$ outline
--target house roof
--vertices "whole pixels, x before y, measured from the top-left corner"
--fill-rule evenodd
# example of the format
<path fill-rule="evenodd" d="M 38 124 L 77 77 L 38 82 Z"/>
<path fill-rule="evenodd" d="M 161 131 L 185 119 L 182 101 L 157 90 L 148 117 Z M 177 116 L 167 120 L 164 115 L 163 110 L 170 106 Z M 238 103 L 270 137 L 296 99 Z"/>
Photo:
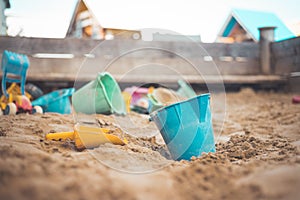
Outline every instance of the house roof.
<path fill-rule="evenodd" d="M 75 22 L 77 14 L 83 11 L 88 10 L 91 15 L 93 16 L 94 20 L 96 20 L 96 22 L 100 25 L 97 19 L 92 11 L 86 3 L 85 0 L 77 0 L 72 16 L 72 19 L 71 17 L 69 25 L 66 35 L 67 36 L 71 35 L 72 30 L 75 29 Z"/>
<path fill-rule="evenodd" d="M 296 36 L 288 29 L 288 28 L 275 14 L 267 12 L 256 11 L 250 10 L 237 9 L 233 9 L 226 21 L 224 25 L 218 35 L 219 36 L 223 37 L 227 37 L 230 33 L 231 31 L 234 27 L 236 23 L 240 24 L 241 26 L 246 32 L 254 41 L 258 41 L 259 39 L 259 32 L 258 28 L 265 27 L 272 27 L 272 26 L 276 27 L 275 32 L 275 41 L 277 41 L 292 38 Z"/>
<path fill-rule="evenodd" d="M 67 31 L 66 36 L 70 36 L 75 28 L 76 24 L 75 23 L 77 14 L 83 11 L 88 11 L 91 16 L 92 16 L 93 20 L 95 20 L 96 24 L 103 28 L 107 29 L 111 29 L 127 31 L 130 31 L 137 30 L 129 26 L 125 26 L 124 23 L 119 20 L 115 20 L 111 19 L 106 16 L 106 18 L 103 18 L 101 15 L 101 13 L 94 13 L 92 7 L 85 1 L 87 0 L 75 0 L 77 1 L 73 12 L 72 17 L 70 20 L 69 26 Z M 100 24 L 98 19 L 103 19 L 103 22 L 102 20 Z M 93 2 L 88 2 L 91 3 Z"/>

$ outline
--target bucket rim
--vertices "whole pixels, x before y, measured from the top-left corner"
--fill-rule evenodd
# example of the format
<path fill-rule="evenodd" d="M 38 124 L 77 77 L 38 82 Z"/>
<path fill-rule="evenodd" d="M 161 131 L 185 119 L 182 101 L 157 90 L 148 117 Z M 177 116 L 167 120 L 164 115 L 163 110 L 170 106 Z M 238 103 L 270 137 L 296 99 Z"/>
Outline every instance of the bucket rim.
<path fill-rule="evenodd" d="M 119 91 L 121 95 L 121 91 L 117 82 L 111 74 L 107 72 L 101 72 L 103 73 L 99 73 L 97 77 L 97 80 L 100 85 L 105 96 L 105 99 L 110 108 L 110 112 L 113 113 L 122 114 L 126 114 L 126 112 L 124 108 L 119 109 L 115 109 L 115 108 L 112 104 L 108 99 L 108 95 L 105 87 L 101 80 L 103 77 L 108 76 L 115 85 L 116 89 L 119 90 Z"/>
<path fill-rule="evenodd" d="M 152 103 L 156 105 L 157 106 L 163 106 L 163 104 L 161 102 L 157 101 L 153 95 L 154 94 L 147 94 L 147 96 L 151 102 Z"/>
<path fill-rule="evenodd" d="M 65 88 L 57 90 L 56 90 L 42 96 L 33 101 L 32 100 L 32 105 L 46 106 L 47 105 L 50 103 L 57 101 L 57 100 L 65 97 L 70 96 L 74 93 L 75 89 L 76 88 Z M 50 96 L 54 94 L 54 93 L 58 93 L 62 91 L 63 93 L 64 94 L 54 97 L 51 98 L 51 101 L 41 102 L 43 100 L 47 98 L 48 97 L 52 97 Z"/>
<path fill-rule="evenodd" d="M 194 97 L 181 101 L 171 104 L 167 106 L 165 106 L 154 111 L 155 112 L 150 113 L 150 118 L 152 118 L 152 117 L 157 115 L 157 113 L 165 109 L 168 109 L 169 108 L 177 105 L 180 104 L 190 101 L 194 99 L 196 99 L 200 97 L 206 96 L 210 97 L 210 93 L 206 93 L 204 94 L 198 95 Z"/>
<path fill-rule="evenodd" d="M 101 73 L 98 73 L 97 79 L 98 85 L 99 83 L 101 87 L 105 97 L 105 100 L 109 106 L 111 113 L 112 111 L 112 105 L 110 101 L 108 100 L 108 96 L 105 86 L 103 84 L 101 79 L 105 76 L 107 76 L 114 81 L 111 77 L 109 73 L 105 72 Z"/>

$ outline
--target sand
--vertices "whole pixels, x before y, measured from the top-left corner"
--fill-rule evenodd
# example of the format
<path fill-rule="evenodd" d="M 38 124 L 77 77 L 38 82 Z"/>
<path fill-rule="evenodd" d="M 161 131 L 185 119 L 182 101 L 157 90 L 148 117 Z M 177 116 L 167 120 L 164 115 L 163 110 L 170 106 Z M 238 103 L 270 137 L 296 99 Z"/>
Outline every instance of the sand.
<path fill-rule="evenodd" d="M 130 144 L 124 146 L 105 144 L 90 150 L 77 151 L 73 141 L 48 141 L 44 139 L 46 133 L 53 132 L 72 131 L 74 123 L 74 115 L 64 115 L 47 113 L 42 115 L 32 115 L 22 114 L 14 116 L 0 116 L 0 199 L 149 199 L 295 199 L 299 199 L 300 193 L 300 104 L 291 104 L 292 94 L 261 92 L 257 93 L 250 89 L 245 89 L 238 93 L 226 93 L 227 102 L 225 122 L 221 134 L 216 134 L 216 153 L 205 154 L 198 158 L 194 158 L 190 161 L 172 161 L 168 152 L 158 131 L 153 123 L 148 121 L 148 116 L 132 113 L 125 118 L 101 115 L 93 116 L 92 120 L 81 116 L 81 120 L 91 120 L 101 126 L 109 128 L 115 134 L 128 139 Z M 214 116 L 213 122 L 215 130 L 221 128 L 224 122 Z"/>

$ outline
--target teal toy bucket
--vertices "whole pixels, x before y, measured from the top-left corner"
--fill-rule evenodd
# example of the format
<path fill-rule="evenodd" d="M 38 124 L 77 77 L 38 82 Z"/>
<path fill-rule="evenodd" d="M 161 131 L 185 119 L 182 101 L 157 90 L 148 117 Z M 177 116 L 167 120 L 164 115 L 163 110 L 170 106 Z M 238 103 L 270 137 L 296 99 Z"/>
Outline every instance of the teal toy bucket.
<path fill-rule="evenodd" d="M 75 92 L 72 96 L 72 101 L 74 110 L 79 113 L 90 114 L 111 114 L 113 113 L 122 115 L 126 114 L 126 110 L 125 103 L 118 84 L 112 76 L 109 73 L 105 72 L 99 74 L 96 79 L 90 82 Z"/>
<path fill-rule="evenodd" d="M 69 98 L 73 93 L 76 90 L 73 88 L 69 88 L 67 89 L 63 89 L 54 91 L 48 94 L 42 96 L 32 102 L 32 105 L 35 106 L 37 105 L 42 107 L 44 112 L 55 112 L 63 114 L 70 114 L 71 112 L 71 104 Z"/>
<path fill-rule="evenodd" d="M 210 94 L 204 94 L 187 100 L 182 102 L 176 103 L 160 109 L 150 114 L 151 120 L 153 120 L 160 131 L 165 142 L 166 143 L 171 155 L 174 160 L 183 160 L 181 159 L 189 160 L 193 156 L 199 157 L 203 152 L 215 152 L 215 147 L 210 107 Z"/>

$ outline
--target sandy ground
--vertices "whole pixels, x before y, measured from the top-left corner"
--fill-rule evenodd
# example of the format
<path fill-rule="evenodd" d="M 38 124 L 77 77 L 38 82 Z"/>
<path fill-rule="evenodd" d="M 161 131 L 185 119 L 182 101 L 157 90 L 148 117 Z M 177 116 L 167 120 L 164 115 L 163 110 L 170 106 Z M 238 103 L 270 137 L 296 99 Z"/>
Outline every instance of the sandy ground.
<path fill-rule="evenodd" d="M 129 140 L 129 144 L 124 146 L 105 144 L 92 150 L 76 151 L 73 141 L 46 141 L 44 137 L 46 133 L 52 132 L 71 131 L 74 124 L 74 119 L 72 115 L 47 114 L 41 115 L 34 115 L 0 116 L 0 199 L 149 199 L 295 199 L 299 199 L 300 193 L 300 105 L 291 104 L 291 94 L 265 93 L 256 93 L 249 89 L 245 89 L 241 92 L 227 94 L 227 114 L 221 135 L 216 136 L 217 142 L 217 152 L 213 154 L 205 154 L 199 158 L 195 158 L 191 161 L 172 161 L 166 148 L 154 124 L 148 121 L 147 116 L 132 113 L 125 118 L 116 118 L 112 116 L 97 115 L 94 121 L 103 127 L 110 128 L 114 134 L 125 137 Z M 222 127 L 222 122 L 214 117 L 214 125 L 216 129 Z"/>

